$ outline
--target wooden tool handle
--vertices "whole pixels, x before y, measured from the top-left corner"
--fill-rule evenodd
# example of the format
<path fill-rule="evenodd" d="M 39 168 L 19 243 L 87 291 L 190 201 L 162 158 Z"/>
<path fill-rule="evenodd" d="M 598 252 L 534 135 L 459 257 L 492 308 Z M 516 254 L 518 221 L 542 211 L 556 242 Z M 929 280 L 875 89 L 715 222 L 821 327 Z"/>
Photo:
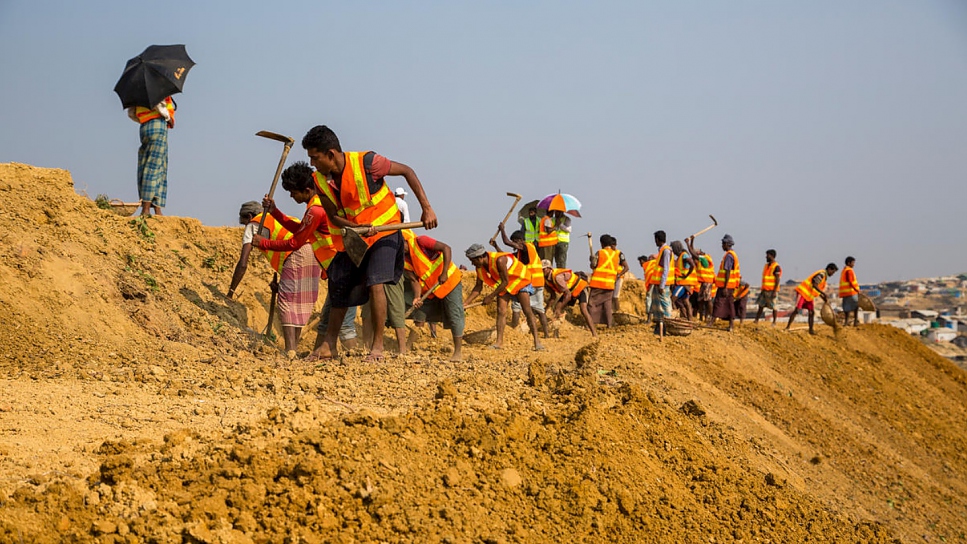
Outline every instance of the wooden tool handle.
<path fill-rule="evenodd" d="M 288 154 L 291 148 L 292 144 L 291 142 L 286 142 L 272 183 L 268 195 L 270 199 L 274 197 L 274 192 L 276 188 Z M 259 223 L 259 226 L 257 232 L 260 234 L 269 213 L 263 213 Z"/>
<path fill-rule="evenodd" d="M 437 283 L 430 289 L 422 293 L 418 300 L 422 303 L 436 290 L 440 283 Z M 413 306 L 408 310 L 404 313 L 404 319 L 409 317 L 417 308 Z"/>
<path fill-rule="evenodd" d="M 375 226 L 375 232 L 382 232 L 406 229 L 423 228 L 424 224 L 421 222 L 411 222 L 407 223 L 400 223 Z M 351 230 L 359 234 L 366 234 L 371 229 L 368 227 L 353 227 L 347 230 Z"/>

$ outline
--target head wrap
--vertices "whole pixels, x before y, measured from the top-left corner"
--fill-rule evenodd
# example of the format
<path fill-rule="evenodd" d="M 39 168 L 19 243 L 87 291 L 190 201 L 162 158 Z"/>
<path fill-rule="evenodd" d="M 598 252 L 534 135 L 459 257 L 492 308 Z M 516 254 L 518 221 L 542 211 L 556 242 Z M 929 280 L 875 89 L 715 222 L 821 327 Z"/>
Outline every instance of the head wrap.
<path fill-rule="evenodd" d="M 471 260 L 482 256 L 486 254 L 486 250 L 484 246 L 480 244 L 472 244 L 466 251 L 466 257 Z"/>
<path fill-rule="evenodd" d="M 552 264 L 550 260 L 545 259 L 541 261 L 542 267 L 543 268 L 552 268 Z"/>
<path fill-rule="evenodd" d="M 727 234 L 722 238 L 722 242 L 729 245 L 734 245 L 734 241 L 732 236 L 728 234 Z"/>
<path fill-rule="evenodd" d="M 681 241 L 675 240 L 676 241 L 672 241 L 670 245 L 672 249 L 675 254 L 679 254 L 683 252 L 685 250 Z"/>
<path fill-rule="evenodd" d="M 239 213 L 239 217 L 246 216 L 254 216 L 262 213 L 263 209 L 261 203 L 254 201 L 249 201 L 242 204 Z"/>

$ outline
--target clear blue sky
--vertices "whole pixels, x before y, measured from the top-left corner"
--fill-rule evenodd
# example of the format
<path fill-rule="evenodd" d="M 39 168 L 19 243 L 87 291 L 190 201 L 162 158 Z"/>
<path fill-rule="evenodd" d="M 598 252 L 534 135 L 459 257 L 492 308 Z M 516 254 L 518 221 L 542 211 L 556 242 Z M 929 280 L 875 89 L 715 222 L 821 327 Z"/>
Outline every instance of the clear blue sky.
<path fill-rule="evenodd" d="M 510 204 L 509 190 L 533 199 L 561 189 L 582 199 L 584 218 L 574 220 L 574 232 L 612 233 L 629 258 L 654 250 L 652 232 L 662 228 L 677 240 L 705 226 L 713 213 L 721 225 L 699 241 L 718 258 L 720 236 L 732 233 L 746 276 L 757 284 L 766 248 L 776 248 L 788 277 L 801 277 L 849 254 L 857 256 L 860 282 L 966 272 L 967 264 L 967 3 L 957 0 L 574 2 L 169 2 L 0 0 L 0 161 L 70 169 L 78 190 L 136 201 L 137 126 L 126 117 L 112 89 L 126 61 L 151 44 L 184 43 L 196 63 L 180 95 L 177 128 L 170 133 L 168 214 L 198 217 L 207 225 L 233 225 L 241 202 L 260 198 L 270 184 L 282 146 L 253 136 L 265 129 L 301 138 L 312 125 L 327 124 L 337 132 L 346 150 L 373 150 L 416 169 L 441 220 L 435 235 L 459 251 L 489 238 Z M 570 265 L 586 269 L 586 240 L 573 236 Z M 281 191 L 277 198 L 285 211 L 301 217 L 302 210 Z M 297 144 L 290 159 L 306 158 Z"/>

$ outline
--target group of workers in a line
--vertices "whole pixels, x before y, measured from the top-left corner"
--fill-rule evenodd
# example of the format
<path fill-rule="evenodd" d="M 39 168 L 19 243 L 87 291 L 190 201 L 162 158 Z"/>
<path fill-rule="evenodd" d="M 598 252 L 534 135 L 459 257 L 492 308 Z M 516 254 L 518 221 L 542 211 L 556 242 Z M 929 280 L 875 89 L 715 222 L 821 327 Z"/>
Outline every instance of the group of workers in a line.
<path fill-rule="evenodd" d="M 500 224 L 501 241 L 510 249 L 504 253 L 495 239 L 492 252 L 475 243 L 465 253 L 476 269 L 477 281 L 464 301 L 459 268 L 453 263 L 451 246 L 431 237 L 406 230 L 379 230 L 374 227 L 403 223 L 409 213 L 403 200 L 408 194 L 402 187 L 391 193 L 383 178 L 402 175 L 422 209 L 421 221 L 427 230 L 437 227 L 437 219 L 421 183 L 413 169 L 372 152 L 344 152 L 334 131 L 322 125 L 311 128 L 301 142 L 311 162 L 296 162 L 281 172 L 282 187 L 295 202 L 307 205 L 301 220 L 283 214 L 268 195 L 260 202 L 245 202 L 238 216 L 244 227 L 242 251 L 227 295 L 232 298 L 245 273 L 252 247 L 261 249 L 278 275 L 272 286 L 277 295 L 286 352 L 292 357 L 315 305 L 321 278 L 329 284 L 311 360 L 336 357 L 340 340 L 350 349 L 357 342 L 355 323 L 357 308 L 363 312 L 363 335 L 369 349 L 368 360 L 379 361 L 384 357 L 383 333 L 387 325 L 395 329 L 399 353 L 407 353 L 406 318 L 412 319 L 418 326 L 442 322 L 451 332 L 454 348 L 452 360 L 461 360 L 466 307 L 479 298 L 485 284 L 494 290 L 482 298 L 482 304 L 497 303 L 496 350 L 502 347 L 508 307 L 515 327 L 524 313 L 536 350 L 543 350 L 539 335 L 549 336 L 548 319 L 560 319 L 569 307 L 577 304 L 592 335 L 597 337 L 597 325 L 612 326 L 622 278 L 629 266 L 614 237 L 606 234 L 600 237 L 601 248 L 590 256 L 591 275 L 566 268 L 571 219 L 557 211 L 540 218 L 533 207 L 509 238 Z M 658 254 L 640 258 L 650 300 L 647 304 L 658 320 L 670 316 L 672 306 L 679 307 L 685 319 L 691 319 L 693 307 L 700 318 L 729 320 L 730 330 L 737 314 L 742 319 L 749 285 L 743 282 L 731 235 L 722 239 L 724 255 L 717 275 L 710 256 L 693 246 L 694 239 L 667 244 L 664 231 L 654 233 Z M 838 268 L 832 264 L 806 279 L 798 288 L 797 310 L 808 310 L 812 328 L 813 300 L 818 295 L 825 300 L 825 281 Z M 768 252 L 757 318 L 769 307 L 774 310 L 781 272 L 772 249 Z M 357 265 L 343 247 L 342 228 L 366 228 L 362 235 L 369 249 Z M 843 275 L 844 311 L 852 311 L 846 300 L 858 291 L 850 257 Z"/>

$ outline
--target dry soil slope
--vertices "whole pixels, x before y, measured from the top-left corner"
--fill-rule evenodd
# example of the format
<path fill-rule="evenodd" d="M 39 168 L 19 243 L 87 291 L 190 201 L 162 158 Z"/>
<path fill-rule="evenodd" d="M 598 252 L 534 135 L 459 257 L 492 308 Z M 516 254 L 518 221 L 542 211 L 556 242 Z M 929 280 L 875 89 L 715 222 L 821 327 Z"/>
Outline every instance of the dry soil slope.
<path fill-rule="evenodd" d="M 119 430 L 93 452 L 65 436 L 76 458 L 91 457 L 97 470 L 55 470 L 62 459 L 23 461 L 33 453 L 0 438 L 0 469 L 5 477 L 0 512 L 0 541 L 243 542 L 373 540 L 529 541 L 590 540 L 639 541 L 963 541 L 967 530 L 965 409 L 967 398 L 964 373 L 897 330 L 877 326 L 816 337 L 748 327 L 733 335 L 707 331 L 659 343 L 644 326 L 607 331 L 601 344 L 587 344 L 587 333 L 567 325 L 542 355 L 527 351 L 527 337 L 513 332 L 502 354 L 472 347 L 463 366 L 437 362 L 447 343 L 423 341 L 417 357 L 372 368 L 355 357 L 322 365 L 272 369 L 273 354 L 245 330 L 266 320 L 263 287 L 269 270 L 256 261 L 238 304 L 221 298 L 237 249 L 238 229 L 211 229 L 189 219 L 167 218 L 147 222 L 155 240 L 75 194 L 67 172 L 0 164 L 0 367 L 10 392 L 106 385 L 117 396 L 194 398 L 227 407 L 263 409 L 264 417 L 226 426 L 200 418 L 160 440 L 150 417 Z M 0 401 L 0 423 L 14 435 L 42 431 L 38 417 Z M 101 418 L 97 395 L 81 403 L 91 420 Z M 473 328 L 485 327 L 490 318 L 483 309 L 470 316 Z M 631 307 L 641 307 L 638 286 L 628 286 Z"/>

